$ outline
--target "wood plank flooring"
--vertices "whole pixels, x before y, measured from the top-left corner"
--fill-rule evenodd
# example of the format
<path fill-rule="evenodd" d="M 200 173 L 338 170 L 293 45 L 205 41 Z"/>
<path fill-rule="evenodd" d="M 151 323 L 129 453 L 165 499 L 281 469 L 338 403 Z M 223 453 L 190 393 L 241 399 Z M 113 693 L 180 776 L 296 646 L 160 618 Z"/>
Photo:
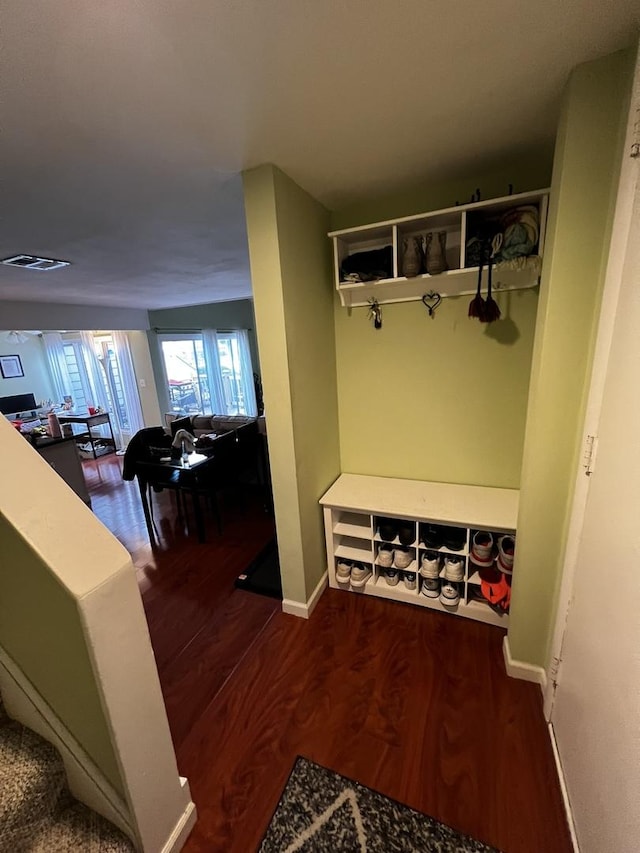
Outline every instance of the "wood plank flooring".
<path fill-rule="evenodd" d="M 308 622 L 282 613 L 278 602 L 233 588 L 233 579 L 272 537 L 273 523 L 258 504 L 224 509 L 224 533 L 219 537 L 211 521 L 206 545 L 180 531 L 169 496 L 160 495 L 156 511 L 162 531 L 160 548 L 154 552 L 149 546 L 136 485 L 122 482 L 115 457 L 84 464 L 96 513 L 133 554 L 181 773 L 188 777 L 200 818 L 184 850 L 188 853 L 251 853 L 258 846 L 298 753 L 426 813 L 508 853 L 568 853 L 571 849 L 538 686 L 507 678 L 502 660 L 501 629 L 410 606 L 327 589 Z"/>

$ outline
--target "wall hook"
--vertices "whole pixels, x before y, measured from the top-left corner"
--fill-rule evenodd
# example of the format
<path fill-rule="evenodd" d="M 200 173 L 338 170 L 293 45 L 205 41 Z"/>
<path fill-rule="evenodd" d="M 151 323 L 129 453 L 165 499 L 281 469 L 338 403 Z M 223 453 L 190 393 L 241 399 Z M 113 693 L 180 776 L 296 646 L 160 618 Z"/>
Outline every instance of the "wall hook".
<path fill-rule="evenodd" d="M 369 302 L 369 319 L 373 321 L 374 327 L 377 331 L 382 328 L 382 318 L 381 309 L 377 299 L 372 297 L 368 300 Z"/>
<path fill-rule="evenodd" d="M 431 318 L 433 318 L 435 311 L 441 303 L 442 299 L 441 295 L 433 291 L 430 291 L 422 296 L 422 301 L 428 311 Z"/>

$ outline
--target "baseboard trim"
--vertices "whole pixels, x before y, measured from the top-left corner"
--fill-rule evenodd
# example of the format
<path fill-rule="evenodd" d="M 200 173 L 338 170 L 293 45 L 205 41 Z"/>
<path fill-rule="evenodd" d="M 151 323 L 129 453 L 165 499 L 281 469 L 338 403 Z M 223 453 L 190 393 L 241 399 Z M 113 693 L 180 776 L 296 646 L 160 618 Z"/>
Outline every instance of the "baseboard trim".
<path fill-rule="evenodd" d="M 23 673 L 4 648 L 0 647 L 0 690 L 8 715 L 35 732 L 54 746 L 60 754 L 64 765 L 70 791 L 75 798 L 103 816 L 115 825 L 136 843 L 136 836 L 126 802 L 114 788 L 81 745 L 77 741 Z"/>
<path fill-rule="evenodd" d="M 282 605 L 283 612 L 301 618 L 308 619 L 311 615 L 324 591 L 328 584 L 328 572 L 325 571 L 307 602 L 303 603 L 288 599 L 284 599 Z"/>
<path fill-rule="evenodd" d="M 503 640 L 503 654 L 505 666 L 508 676 L 519 679 L 539 684 L 544 695 L 547 683 L 547 674 L 543 667 L 516 660 L 512 657 L 509 643 L 509 639 L 506 634 Z"/>
<path fill-rule="evenodd" d="M 178 853 L 183 847 L 197 820 L 197 814 L 195 805 L 191 800 L 187 779 L 181 776 L 180 781 L 183 788 L 186 787 L 189 794 L 189 802 L 180 819 L 177 823 L 169 838 L 163 847 L 161 853 Z"/>
<path fill-rule="evenodd" d="M 562 795 L 566 818 L 570 833 L 574 853 L 580 853 L 572 810 L 565 778 L 554 730 L 552 724 L 548 723 L 548 729 L 558 777 Z"/>

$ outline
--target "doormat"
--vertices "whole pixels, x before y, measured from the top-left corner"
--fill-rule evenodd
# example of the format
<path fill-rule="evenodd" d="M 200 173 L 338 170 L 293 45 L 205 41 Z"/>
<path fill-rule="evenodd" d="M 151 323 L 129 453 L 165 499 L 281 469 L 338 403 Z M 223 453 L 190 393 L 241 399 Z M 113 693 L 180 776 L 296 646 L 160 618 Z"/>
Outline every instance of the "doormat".
<path fill-rule="evenodd" d="M 431 818 L 304 758 L 298 757 L 259 849 L 259 853 L 335 853 L 340 850 L 356 853 L 479 853 L 498 853 L 498 851 Z"/>
<path fill-rule="evenodd" d="M 277 543 L 274 537 L 235 581 L 235 587 L 281 600 L 283 600 Z"/>

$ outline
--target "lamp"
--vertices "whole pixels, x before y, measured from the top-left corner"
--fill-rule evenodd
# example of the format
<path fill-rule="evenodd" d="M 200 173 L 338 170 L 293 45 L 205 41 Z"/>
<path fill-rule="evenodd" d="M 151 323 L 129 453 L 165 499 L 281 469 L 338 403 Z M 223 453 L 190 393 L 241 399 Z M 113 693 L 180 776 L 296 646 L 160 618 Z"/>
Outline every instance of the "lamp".
<path fill-rule="evenodd" d="M 24 333 L 20 331 L 12 330 L 7 333 L 7 339 L 9 343 L 16 344 L 22 344 L 27 342 L 29 338 Z"/>

